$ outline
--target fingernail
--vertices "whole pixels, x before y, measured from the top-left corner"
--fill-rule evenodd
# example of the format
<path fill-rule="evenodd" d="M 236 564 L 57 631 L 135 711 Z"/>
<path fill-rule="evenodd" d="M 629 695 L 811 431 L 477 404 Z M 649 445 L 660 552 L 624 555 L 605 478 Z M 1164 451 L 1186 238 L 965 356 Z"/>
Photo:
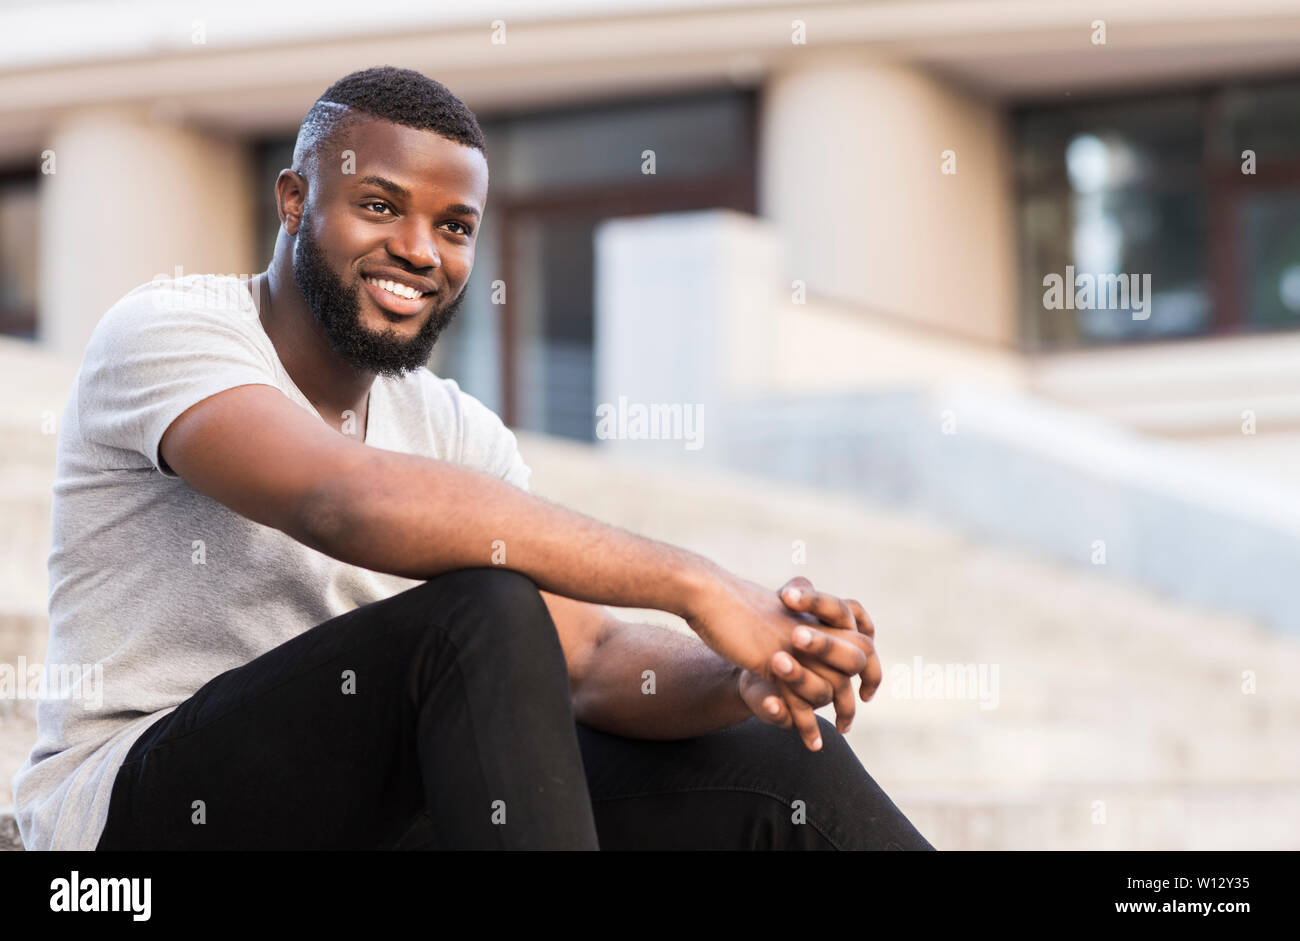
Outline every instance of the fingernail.
<path fill-rule="evenodd" d="M 780 706 L 778 702 L 775 698 L 769 698 L 766 702 L 766 708 L 769 713 L 775 716 L 780 713 Z"/>
<path fill-rule="evenodd" d="M 794 603 L 798 603 L 802 596 L 801 590 L 797 588 L 790 588 L 787 592 L 787 597 L 790 602 Z"/>
<path fill-rule="evenodd" d="M 822 746 L 822 739 L 819 737 L 812 742 L 813 750 L 820 750 Z"/>
<path fill-rule="evenodd" d="M 779 671 L 783 673 L 787 673 L 794 669 L 794 664 L 792 658 L 784 652 L 779 652 L 776 657 L 776 666 Z"/>
<path fill-rule="evenodd" d="M 793 633 L 794 640 L 801 646 L 805 646 L 812 641 L 812 634 L 807 628 L 802 626 L 796 628 Z"/>

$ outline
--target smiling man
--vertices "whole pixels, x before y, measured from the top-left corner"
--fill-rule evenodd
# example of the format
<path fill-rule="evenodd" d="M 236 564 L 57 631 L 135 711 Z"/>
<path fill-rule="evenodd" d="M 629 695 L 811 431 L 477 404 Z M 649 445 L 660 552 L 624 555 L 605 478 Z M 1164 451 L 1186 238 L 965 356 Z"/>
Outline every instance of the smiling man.
<path fill-rule="evenodd" d="M 103 665 L 102 707 L 51 697 L 38 703 L 39 739 L 14 782 L 20 831 L 28 848 L 931 848 L 859 764 L 841 735 L 854 716 L 853 676 L 866 702 L 882 678 L 865 610 L 794 578 L 779 593 L 740 578 L 696 554 L 620 530 L 533 496 L 514 435 L 478 400 L 424 368 L 435 342 L 462 302 L 487 201 L 488 171 L 481 131 L 471 112 L 443 86 L 411 70 L 379 68 L 351 74 L 327 89 L 302 122 L 292 164 L 274 183 L 281 226 L 269 268 L 246 285 L 214 275 L 160 280 L 128 292 L 97 324 L 62 419 L 54 492 L 49 661 Z M 616 619 L 605 605 L 659 609 L 681 615 L 700 639 Z M 812 712 L 833 703 L 839 729 Z"/>

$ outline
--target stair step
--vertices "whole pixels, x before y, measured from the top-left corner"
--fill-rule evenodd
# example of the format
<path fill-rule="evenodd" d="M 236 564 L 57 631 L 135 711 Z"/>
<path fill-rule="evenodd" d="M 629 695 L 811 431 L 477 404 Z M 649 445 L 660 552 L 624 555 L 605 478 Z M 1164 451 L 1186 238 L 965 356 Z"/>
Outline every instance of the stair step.
<path fill-rule="evenodd" d="M 1026 790 L 1010 788 L 997 790 L 958 789 L 913 790 L 885 785 L 892 798 L 914 824 L 939 850 L 1031 850 L 1279 850 L 1296 848 L 1296 829 L 1278 823 L 1292 819 L 1300 794 L 1300 785 L 1138 785 L 1099 781 L 1092 785 Z"/>
<path fill-rule="evenodd" d="M 48 618 L 45 612 L 11 610 L 0 610 L 0 662 L 15 666 L 19 656 L 23 656 L 29 664 L 41 661 L 45 656 L 48 638 Z"/>
<path fill-rule="evenodd" d="M 0 808 L 0 851 L 21 851 L 25 849 L 20 837 L 16 819 L 11 808 Z"/>

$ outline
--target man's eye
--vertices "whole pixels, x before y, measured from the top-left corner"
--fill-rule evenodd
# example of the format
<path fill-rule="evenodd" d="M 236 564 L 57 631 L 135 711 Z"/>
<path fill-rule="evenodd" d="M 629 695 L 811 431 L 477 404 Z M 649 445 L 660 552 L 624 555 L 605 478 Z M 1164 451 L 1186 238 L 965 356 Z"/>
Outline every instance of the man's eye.
<path fill-rule="evenodd" d="M 378 206 L 382 209 L 389 209 L 386 203 L 379 201 L 372 201 L 362 205 L 366 207 L 370 208 Z"/>
<path fill-rule="evenodd" d="M 453 221 L 447 224 L 458 226 L 461 230 L 460 234 L 467 236 L 473 231 L 463 223 L 457 221 Z"/>

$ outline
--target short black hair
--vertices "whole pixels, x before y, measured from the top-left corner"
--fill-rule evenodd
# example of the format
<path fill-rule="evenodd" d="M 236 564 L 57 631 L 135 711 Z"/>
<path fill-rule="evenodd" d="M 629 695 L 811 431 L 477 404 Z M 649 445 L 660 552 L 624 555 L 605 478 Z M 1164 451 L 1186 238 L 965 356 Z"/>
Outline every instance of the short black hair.
<path fill-rule="evenodd" d="M 309 176 L 324 146 L 362 120 L 377 118 L 416 129 L 433 131 L 448 139 L 486 154 L 485 138 L 473 112 L 442 84 L 414 70 L 383 66 L 353 72 L 336 81 L 318 98 L 301 123 L 294 149 L 293 164 L 295 171 Z"/>

